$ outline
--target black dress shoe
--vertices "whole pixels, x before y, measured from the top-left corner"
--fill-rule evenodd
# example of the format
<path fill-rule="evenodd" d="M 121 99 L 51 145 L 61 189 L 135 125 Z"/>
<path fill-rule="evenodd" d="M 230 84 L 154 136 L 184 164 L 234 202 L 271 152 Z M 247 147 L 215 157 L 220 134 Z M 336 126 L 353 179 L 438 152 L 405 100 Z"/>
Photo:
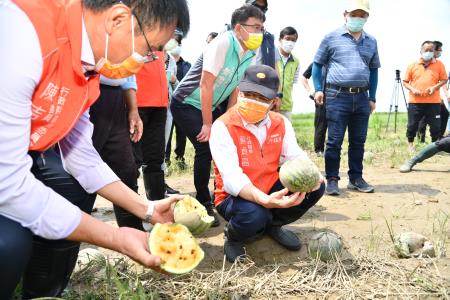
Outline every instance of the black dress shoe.
<path fill-rule="evenodd" d="M 282 246 L 289 250 L 293 251 L 297 251 L 301 248 L 301 244 L 300 240 L 297 235 L 293 232 L 287 229 L 285 229 L 279 226 L 273 226 L 268 230 L 267 234 Z"/>
<path fill-rule="evenodd" d="M 179 191 L 172 188 L 166 184 L 165 183 L 166 194 L 180 194 L 180 192 Z"/>
<path fill-rule="evenodd" d="M 210 205 L 205 205 L 205 207 L 207 211 L 208 215 L 214 217 L 214 220 L 211 226 L 212 227 L 218 227 L 220 225 L 220 221 L 217 213 L 215 212 L 212 204 L 208 204 Z"/>
<path fill-rule="evenodd" d="M 235 240 L 232 236 L 232 231 L 231 233 L 229 227 L 228 229 L 229 224 L 227 224 L 224 228 L 224 250 L 225 256 L 228 262 L 233 263 L 238 259 L 242 259 L 245 258 L 246 254 L 245 252 L 244 243 L 240 241 Z"/>

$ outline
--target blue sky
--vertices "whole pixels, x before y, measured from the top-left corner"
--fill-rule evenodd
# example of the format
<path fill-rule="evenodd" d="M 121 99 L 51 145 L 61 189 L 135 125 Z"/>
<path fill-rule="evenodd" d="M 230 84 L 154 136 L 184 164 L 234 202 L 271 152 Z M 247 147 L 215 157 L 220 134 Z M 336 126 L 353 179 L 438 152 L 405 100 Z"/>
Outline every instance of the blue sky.
<path fill-rule="evenodd" d="M 388 111 L 391 100 L 395 76 L 395 70 L 400 68 L 402 76 L 408 65 L 420 57 L 420 45 L 425 40 L 441 40 L 444 44 L 442 58 L 448 73 L 450 69 L 450 0 L 371 0 L 371 15 L 365 26 L 365 30 L 377 39 L 382 67 L 379 71 L 379 83 L 377 95 L 377 111 Z M 294 26 L 299 31 L 299 40 L 293 53 L 301 60 L 301 73 L 306 68 L 312 60 L 319 44 L 325 34 L 344 24 L 343 13 L 345 9 L 346 0 L 269 0 L 269 8 L 265 25 L 268 31 L 275 34 L 277 41 L 280 30 L 287 26 Z M 222 31 L 225 23 L 230 21 L 233 10 L 243 4 L 244 0 L 229 0 L 225 1 L 211 0 L 190 0 L 189 4 L 191 15 L 191 31 L 183 43 L 183 51 L 182 56 L 192 62 L 196 59 L 204 48 L 206 35 L 212 31 Z M 314 105 L 308 98 L 302 86 L 298 84 L 294 89 L 294 112 L 309 112 L 314 110 Z M 402 97 L 399 106 L 399 110 L 405 110 Z"/>

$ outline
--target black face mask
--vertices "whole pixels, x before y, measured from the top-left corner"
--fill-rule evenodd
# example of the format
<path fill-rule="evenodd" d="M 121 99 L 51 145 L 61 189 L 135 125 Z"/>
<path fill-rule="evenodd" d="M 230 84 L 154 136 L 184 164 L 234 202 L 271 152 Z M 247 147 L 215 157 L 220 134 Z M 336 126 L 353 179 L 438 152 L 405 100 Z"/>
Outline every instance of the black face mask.
<path fill-rule="evenodd" d="M 267 6 L 261 6 L 255 3 L 252 5 L 260 9 L 264 14 L 266 13 L 268 9 Z"/>

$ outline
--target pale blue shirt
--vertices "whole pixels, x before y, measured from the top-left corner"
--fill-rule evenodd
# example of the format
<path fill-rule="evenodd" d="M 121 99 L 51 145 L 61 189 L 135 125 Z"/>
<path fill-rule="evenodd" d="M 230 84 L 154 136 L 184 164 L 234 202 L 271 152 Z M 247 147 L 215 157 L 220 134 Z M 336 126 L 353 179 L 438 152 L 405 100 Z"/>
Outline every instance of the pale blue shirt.
<path fill-rule="evenodd" d="M 35 29 L 25 13 L 9 0 L 0 0 L 0 148 L 0 214 L 19 223 L 37 235 L 50 239 L 66 238 L 79 225 L 81 218 L 81 210 L 35 178 L 30 171 L 32 160 L 28 153 L 30 138 L 32 96 L 36 87 L 40 80 L 43 64 L 39 41 Z M 89 119 L 89 113 L 85 112 L 66 137 L 59 142 L 64 167 L 80 184 L 87 192 L 92 193 L 119 179 L 114 173 L 102 160 L 92 145 L 93 126 Z M 82 43 L 83 47 L 81 60 L 86 63 L 95 64 L 87 35 L 83 26 Z"/>

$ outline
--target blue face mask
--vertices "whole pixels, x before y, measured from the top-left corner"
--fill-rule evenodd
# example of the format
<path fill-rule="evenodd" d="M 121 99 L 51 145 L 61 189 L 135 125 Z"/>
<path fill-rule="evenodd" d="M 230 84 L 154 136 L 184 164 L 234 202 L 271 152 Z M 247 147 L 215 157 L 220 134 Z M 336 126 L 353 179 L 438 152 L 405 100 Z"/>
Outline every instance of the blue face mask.
<path fill-rule="evenodd" d="M 432 59 L 434 56 L 434 52 L 430 51 L 428 52 L 423 52 L 422 54 L 422 58 L 424 61 L 428 61 Z"/>
<path fill-rule="evenodd" d="M 367 20 L 366 18 L 354 17 L 348 17 L 347 20 L 347 25 L 346 23 L 347 29 L 351 32 L 361 32 Z"/>

